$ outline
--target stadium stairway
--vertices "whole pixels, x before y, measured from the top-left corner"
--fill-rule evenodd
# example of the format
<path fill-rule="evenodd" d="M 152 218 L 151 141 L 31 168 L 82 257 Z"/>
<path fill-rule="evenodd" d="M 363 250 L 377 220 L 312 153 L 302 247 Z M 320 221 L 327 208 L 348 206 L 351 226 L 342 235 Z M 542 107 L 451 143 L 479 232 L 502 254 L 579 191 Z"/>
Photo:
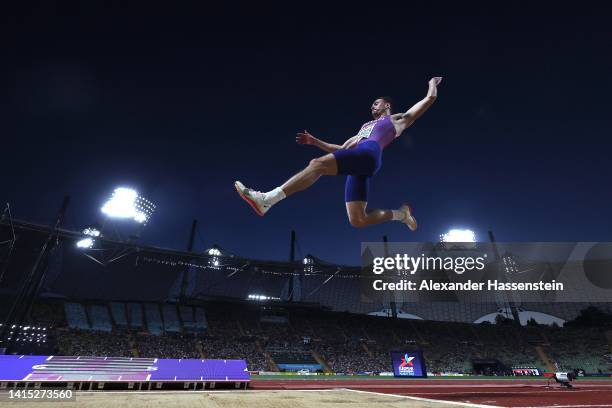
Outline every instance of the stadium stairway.
<path fill-rule="evenodd" d="M 609 330 L 605 332 L 605 337 L 607 341 L 610 352 L 612 352 L 612 330 Z"/>
<path fill-rule="evenodd" d="M 131 352 L 134 357 L 139 358 L 139 352 L 136 344 L 133 338 L 131 333 L 128 332 L 127 335 L 128 342 L 130 349 Z"/>
<path fill-rule="evenodd" d="M 411 332 L 414 333 L 419 344 L 425 345 L 429 345 L 429 343 L 423 336 L 417 326 L 411 321 L 409 321 L 409 325 L 411 329 Z"/>
<path fill-rule="evenodd" d="M 360 326 L 360 328 L 363 334 L 367 340 L 372 340 L 372 339 L 364 326 Z"/>
<path fill-rule="evenodd" d="M 370 358 L 375 358 L 375 357 L 371 351 L 369 349 L 365 343 L 360 343 L 363 349 L 367 354 Z"/>
<path fill-rule="evenodd" d="M 269 368 L 272 371 L 278 372 L 280 371 L 276 363 L 270 354 L 266 352 L 265 351 L 262 347 L 258 340 L 255 341 L 256 348 L 264 357 L 267 362 L 268 362 Z"/>
<path fill-rule="evenodd" d="M 540 336 L 542 337 L 544 345 L 550 346 L 551 344 L 551 343 L 548 338 L 545 332 L 544 331 L 540 331 Z"/>
<path fill-rule="evenodd" d="M 206 354 L 203 349 L 200 341 L 196 341 L 198 342 L 195 342 L 195 347 L 199 354 L 202 359 L 206 359 L 207 358 Z"/>
<path fill-rule="evenodd" d="M 85 315 L 87 322 L 90 328 L 93 327 L 92 322 L 93 319 L 92 318 L 90 315 L 88 310 L 89 308 L 85 306 L 83 306 L 84 312 L 85 310 Z"/>
<path fill-rule="evenodd" d="M 246 336 L 246 334 L 242 325 L 240 321 L 241 320 L 236 320 L 236 322 L 239 332 L 242 336 Z"/>
<path fill-rule="evenodd" d="M 333 372 L 328 364 L 324 358 L 317 352 L 313 350 L 311 353 L 314 359 L 322 366 L 325 373 L 331 373 Z"/>
<path fill-rule="evenodd" d="M 541 346 L 535 346 L 535 349 L 540 359 L 544 364 L 547 371 L 550 372 L 554 372 L 556 371 L 550 359 L 545 352 Z"/>
<path fill-rule="evenodd" d="M 343 327 L 339 325 L 336 325 L 337 329 L 342 336 L 342 337 L 344 341 L 348 341 L 349 340 L 349 336 L 346 333 Z"/>

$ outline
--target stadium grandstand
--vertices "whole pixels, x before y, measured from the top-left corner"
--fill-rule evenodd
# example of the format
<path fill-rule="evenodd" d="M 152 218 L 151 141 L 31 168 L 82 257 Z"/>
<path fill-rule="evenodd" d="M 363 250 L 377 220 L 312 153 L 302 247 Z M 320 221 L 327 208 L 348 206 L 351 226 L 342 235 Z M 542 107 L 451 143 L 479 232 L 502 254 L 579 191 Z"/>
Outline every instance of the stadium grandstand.
<path fill-rule="evenodd" d="M 329 264 L 311 255 L 296 261 L 281 262 L 246 259 L 216 246 L 200 253 L 174 251 L 113 241 L 100 241 L 99 251 L 89 252 L 75 246 L 81 233 L 15 222 L 18 244 L 5 265 L 2 286 L 2 320 L 15 327 L 12 331 L 3 326 L 7 351 L 27 348 L 28 353 L 136 357 L 245 359 L 250 372 L 263 372 L 307 370 L 351 374 L 389 371 L 389 351 L 408 347 L 423 350 L 430 373 L 480 373 L 506 374 L 517 368 L 532 367 L 543 372 L 563 368 L 579 368 L 588 373 L 612 372 L 609 328 L 560 327 L 563 322 L 576 319 L 586 307 L 595 306 L 603 312 L 610 312 L 610 304 L 562 303 L 523 303 L 517 309 L 525 325 L 513 324 L 513 314 L 507 304 L 496 303 L 422 302 L 363 302 L 360 296 L 360 267 Z M 14 302 L 23 286 L 20 271 L 32 269 L 30 254 L 52 235 L 54 247 L 45 254 L 40 290 L 25 309 Z M 46 336 L 43 343 L 24 330 L 27 326 L 44 328 Z M 556 319 L 551 327 L 542 316 Z"/>

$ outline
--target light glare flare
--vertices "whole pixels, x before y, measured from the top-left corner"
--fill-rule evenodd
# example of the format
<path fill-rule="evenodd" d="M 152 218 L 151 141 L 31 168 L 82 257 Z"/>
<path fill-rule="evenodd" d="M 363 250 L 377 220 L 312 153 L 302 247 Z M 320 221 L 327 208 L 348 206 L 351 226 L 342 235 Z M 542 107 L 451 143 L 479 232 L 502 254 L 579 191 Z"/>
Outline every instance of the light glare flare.
<path fill-rule="evenodd" d="M 130 188 L 120 187 L 115 189 L 110 199 L 105 203 L 101 209 L 103 213 L 110 217 L 115 218 L 132 219 L 137 222 L 142 224 L 146 223 L 156 207 L 149 201 L 138 195 L 137 191 Z"/>
<path fill-rule="evenodd" d="M 76 243 L 76 246 L 79 248 L 85 249 L 89 249 L 93 247 L 94 241 L 91 237 L 87 237 L 80 240 Z"/>
<path fill-rule="evenodd" d="M 441 235 L 440 238 L 441 242 L 475 242 L 476 238 L 475 233 L 471 230 L 467 229 L 463 230 L 459 229 L 452 229 L 446 233 Z"/>

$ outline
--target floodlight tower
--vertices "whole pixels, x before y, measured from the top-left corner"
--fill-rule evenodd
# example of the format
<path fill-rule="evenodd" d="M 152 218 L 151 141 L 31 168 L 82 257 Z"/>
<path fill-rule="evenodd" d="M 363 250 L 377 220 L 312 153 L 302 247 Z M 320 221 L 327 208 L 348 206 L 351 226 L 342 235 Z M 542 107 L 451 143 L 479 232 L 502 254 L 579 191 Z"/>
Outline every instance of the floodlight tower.
<path fill-rule="evenodd" d="M 128 239 L 138 239 L 142 228 L 147 225 L 157 206 L 141 195 L 134 189 L 126 187 L 115 188 L 111 196 L 100 209 L 105 218 L 104 225 L 111 223 L 103 232 L 107 235 L 111 233 L 115 233 L 118 240 L 123 241 L 123 233 L 128 235 Z"/>
<path fill-rule="evenodd" d="M 431 252 L 432 256 L 444 259 L 449 258 L 453 259 L 482 256 L 475 232 L 471 229 L 451 228 L 446 232 L 439 235 L 439 240 L 435 245 Z M 469 292 L 455 291 L 435 291 L 437 292 L 420 293 L 420 299 L 428 301 L 457 302 L 470 302 L 474 301 L 474 295 Z M 465 281 L 465 275 L 459 274 L 442 267 L 429 271 L 428 278 L 440 283 Z M 476 277 L 477 271 L 471 271 L 470 276 Z"/>
<path fill-rule="evenodd" d="M 115 189 L 110 199 L 105 203 L 101 209 L 102 212 L 111 218 L 128 219 L 132 219 L 138 223 L 145 225 L 148 221 L 155 209 L 155 205 L 144 197 L 140 196 L 136 190 L 124 187 L 120 187 Z"/>
<path fill-rule="evenodd" d="M 452 229 L 445 233 L 440 235 L 440 242 L 444 243 L 446 247 L 452 247 L 454 243 L 459 243 L 470 244 L 476 243 L 476 235 L 472 230 L 468 229 Z M 472 244 L 467 246 L 473 247 Z"/>
<path fill-rule="evenodd" d="M 84 229 L 82 238 L 76 242 L 76 247 L 80 249 L 85 256 L 102 265 L 106 265 L 119 259 L 129 254 L 134 248 L 123 248 L 116 245 L 105 245 L 103 238 L 108 238 L 113 241 L 128 242 L 137 240 L 143 227 L 148 223 L 157 206 L 139 194 L 136 190 L 126 187 L 117 187 L 100 209 L 104 217 L 101 228 L 89 227 Z"/>
<path fill-rule="evenodd" d="M 93 227 L 89 227 L 84 229 L 82 233 L 85 236 L 76 243 L 77 248 L 85 249 L 89 249 L 93 248 L 97 238 L 101 237 L 101 232 L 97 229 Z"/>
<path fill-rule="evenodd" d="M 397 293 L 394 291 L 391 296 L 390 305 L 391 313 L 391 317 L 395 319 L 397 318 L 397 300 L 396 302 Z M 390 256 L 389 255 L 388 242 L 388 238 L 385 234 L 383 237 L 384 247 L 384 254 L 385 258 Z"/>
<path fill-rule="evenodd" d="M 488 232 L 489 238 L 494 250 L 495 259 L 500 269 L 503 267 L 503 274 L 502 271 L 497 271 L 506 282 L 509 275 L 516 270 L 516 263 L 512 257 L 508 257 L 507 254 L 503 258 L 500 256 L 496 241 L 492 231 L 490 229 Z M 506 300 L 508 305 L 513 316 L 514 323 L 517 327 L 521 327 L 519 311 L 515 303 L 511 298 L 511 293 Z"/>
<path fill-rule="evenodd" d="M 20 327 L 27 320 L 33 305 L 37 298 L 43 284 L 49 260 L 58 244 L 60 231 L 70 200 L 70 196 L 65 196 L 59 213 L 53 224 L 50 225 L 49 232 L 43 244 L 38 253 L 30 270 L 25 273 L 16 296 L 5 317 L 5 322 L 0 329 L 0 347 L 10 348 L 16 336 L 13 336 L 9 339 L 7 335 L 11 327 Z"/>

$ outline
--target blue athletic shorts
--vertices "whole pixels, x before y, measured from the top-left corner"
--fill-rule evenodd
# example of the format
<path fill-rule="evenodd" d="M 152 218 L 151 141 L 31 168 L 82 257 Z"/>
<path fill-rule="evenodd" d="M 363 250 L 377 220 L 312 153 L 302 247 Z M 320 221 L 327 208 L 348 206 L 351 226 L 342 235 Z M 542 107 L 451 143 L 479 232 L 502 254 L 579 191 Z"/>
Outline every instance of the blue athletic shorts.
<path fill-rule="evenodd" d="M 355 148 L 338 150 L 333 153 L 337 162 L 338 174 L 347 175 L 345 186 L 345 202 L 358 201 L 367 201 L 370 178 L 375 175 L 381 166 L 382 162 L 382 151 L 378 143 L 374 141 L 366 141 L 358 144 Z"/>

